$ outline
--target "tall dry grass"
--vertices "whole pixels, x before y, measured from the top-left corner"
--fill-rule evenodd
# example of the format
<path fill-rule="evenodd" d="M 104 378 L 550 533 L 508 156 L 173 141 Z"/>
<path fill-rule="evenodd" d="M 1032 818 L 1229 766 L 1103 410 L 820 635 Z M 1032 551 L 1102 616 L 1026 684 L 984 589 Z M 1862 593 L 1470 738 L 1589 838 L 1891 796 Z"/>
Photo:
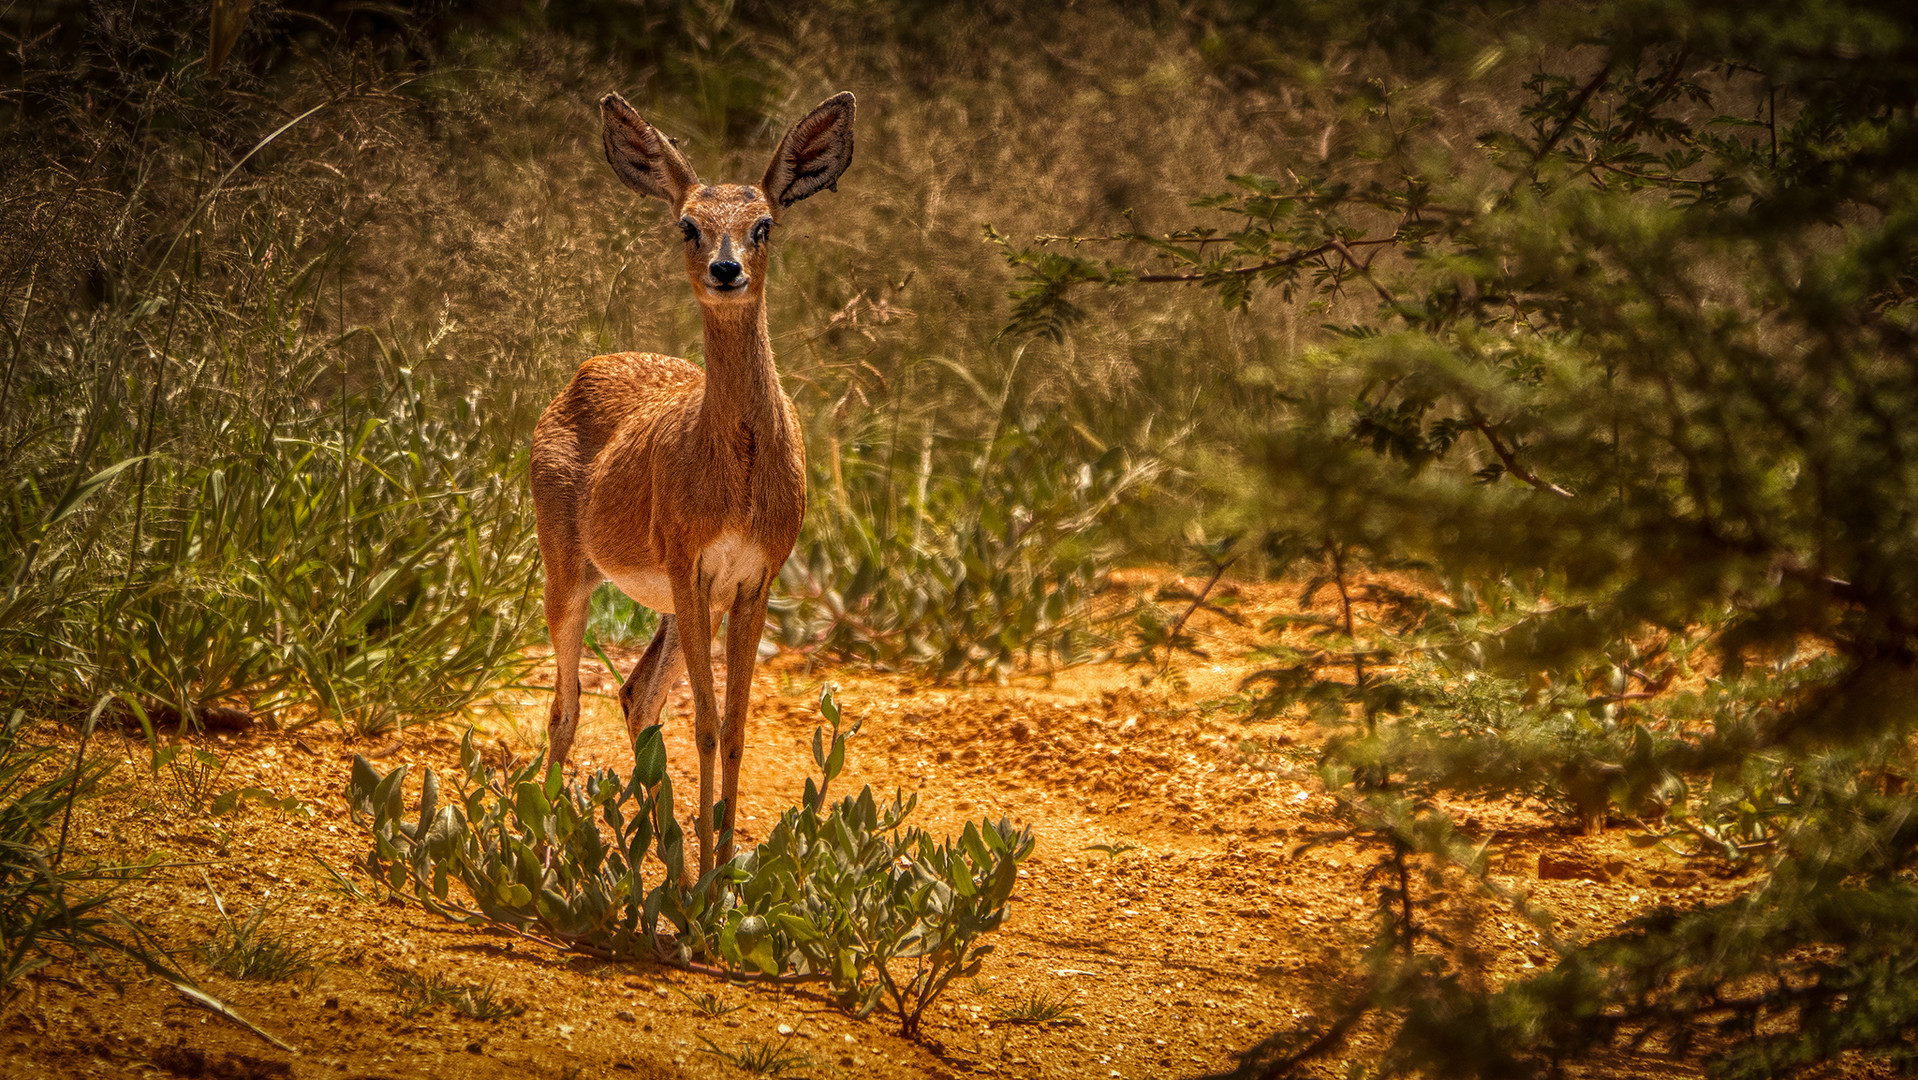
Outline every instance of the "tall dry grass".
<path fill-rule="evenodd" d="M 216 75 L 191 7 L 103 8 L 19 55 L 6 105 L 8 189 L 0 254 L 6 507 L 5 693 L 16 699 L 84 703 L 106 692 L 183 708 L 239 697 L 272 706 L 308 702 L 366 728 L 465 706 L 510 672 L 514 647 L 537 634 L 522 453 L 537 412 L 587 355 L 635 347 L 698 357 L 701 332 L 663 211 L 621 188 L 600 159 L 595 99 L 617 88 L 682 144 L 708 178 L 756 178 L 784 124 L 831 91 L 859 94 L 858 158 L 837 192 L 801 207 L 776 246 L 769 296 L 781 368 L 805 422 L 813 500 L 780 620 L 789 644 L 951 671 L 1003 670 L 1035 651 L 1075 659 L 1110 638 L 1079 611 L 1115 560 L 1171 554 L 1183 540 L 1235 524 L 1200 498 L 1230 415 L 1257 415 L 1284 388 L 1243 374 L 1292 364 L 1316 314 L 1273 303 L 1224 316 L 1180 293 L 1105 295 L 1100 316 L 1059 342 L 1003 337 L 1011 275 L 985 227 L 1013 236 L 1177 227 L 1224 173 L 1278 169 L 1324 102 L 1285 102 L 1234 80 L 1178 10 L 1095 3 L 1049 13 L 1014 6 L 823 3 L 792 8 L 691 0 L 641 12 L 578 3 L 463 27 L 416 18 L 322 34 L 298 11 L 260 8 Z M 33 41 L 37 15 L 14 13 L 15 31 Z"/>
<path fill-rule="evenodd" d="M 23 65 L 8 134 L 8 212 L 25 224 L 0 252 L 0 306 L 9 343 L 3 386 L 6 502 L 0 697 L 38 712 L 85 711 L 102 698 L 122 698 L 121 713 L 144 717 L 158 708 L 190 718 L 214 703 L 248 703 L 294 724 L 326 716 L 366 731 L 467 706 L 514 666 L 531 608 L 530 516 L 512 476 L 515 448 L 484 430 L 474 394 L 422 371 L 448 320 L 393 320 L 356 301 L 358 269 L 379 257 L 364 237 L 392 193 L 420 180 L 423 163 L 402 151 L 423 141 L 415 72 L 393 69 L 368 47 L 343 44 L 293 62 L 300 79 L 205 79 L 192 35 L 166 31 L 169 13 L 104 10 L 57 55 Z"/>

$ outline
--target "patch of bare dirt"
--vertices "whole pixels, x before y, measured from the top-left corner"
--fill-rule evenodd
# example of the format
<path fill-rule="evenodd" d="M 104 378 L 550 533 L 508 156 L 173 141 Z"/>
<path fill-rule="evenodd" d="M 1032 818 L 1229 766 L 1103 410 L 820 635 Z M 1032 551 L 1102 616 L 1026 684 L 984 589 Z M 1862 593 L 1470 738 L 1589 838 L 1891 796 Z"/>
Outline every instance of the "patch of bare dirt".
<path fill-rule="evenodd" d="M 93 970 L 46 969 L 0 1019 L 0 1075 L 269 1078 L 734 1077 L 745 1073 L 706 1047 L 733 1052 L 792 1031 L 786 1075 L 865 1077 L 1159 1077 L 1211 1072 L 1270 1029 L 1331 1005 L 1340 988 L 1339 962 L 1370 935 L 1363 874 L 1374 855 L 1347 842 L 1296 853 L 1301 840 L 1331 827 L 1330 804 L 1310 770 L 1312 729 L 1285 722 L 1246 726 L 1225 706 L 1247 672 L 1252 632 L 1203 613 L 1192 624 L 1210 658 L 1174 660 L 1169 677 L 1141 686 L 1142 669 L 1100 664 L 1008 686 L 935 687 L 906 677 L 813 667 L 791 656 L 761 666 L 742 777 L 740 832 L 750 844 L 797 798 L 808 773 L 819 686 L 830 679 L 846 713 L 863 721 L 842 783 L 918 792 L 920 824 L 954 832 L 981 815 L 1033 824 L 1039 838 L 998 945 L 975 982 L 954 988 L 928 1020 L 925 1042 L 902 1040 L 884 1013 L 857 1021 L 811 993 L 739 987 L 651 964 L 612 965 L 441 920 L 414 909 L 359 903 L 333 890 L 318 859 L 346 872 L 368 841 L 348 819 L 343 794 L 354 751 L 391 750 L 379 764 L 457 768 L 457 735 L 442 729 L 412 729 L 397 743 L 350 744 L 313 728 L 293 735 L 260 730 L 216 738 L 226 769 L 219 777 L 145 776 L 145 745 L 122 743 L 124 793 L 77 814 L 72 831 L 84 856 L 111 862 L 161 854 L 171 865 L 125 893 L 119 906 L 183 951 L 214 936 L 225 910 L 240 920 L 266 904 L 266 926 L 326 955 L 318 970 L 282 983 L 238 982 L 214 973 L 185 951 L 178 957 L 216 996 L 298 1051 L 290 1054 L 152 981 L 131 981 L 120 994 Z M 1503 879 L 1557 914 L 1561 931 L 1589 935 L 1656 906 L 1696 906 L 1735 887 L 1615 835 L 1586 837 L 1533 803 L 1459 806 L 1469 828 L 1491 838 Z M 400 993 L 377 973 L 389 968 L 491 987 L 527 1008 L 517 1017 L 481 1023 L 441 1008 L 409 1019 Z M 630 753 L 616 703 L 617 679 L 591 662 L 576 761 L 628 769 Z M 1534 927 L 1494 912 L 1474 944 L 1490 981 L 1518 976 L 1552 962 Z M 255 808 L 207 824 L 177 810 L 182 800 L 248 784 L 305 800 L 311 819 Z M 491 754 L 531 754 L 543 740 L 547 698 L 536 691 L 505 702 L 503 716 L 480 723 Z M 698 773 L 682 690 L 668 720 L 669 768 L 678 790 L 691 790 Z M 1250 626 L 1292 606 L 1296 586 L 1239 585 Z M 1067 1005 L 1068 1018 L 1051 1024 L 1009 1023 L 998 1015 L 1035 997 Z M 738 1008 L 710 1017 L 678 991 Z"/>

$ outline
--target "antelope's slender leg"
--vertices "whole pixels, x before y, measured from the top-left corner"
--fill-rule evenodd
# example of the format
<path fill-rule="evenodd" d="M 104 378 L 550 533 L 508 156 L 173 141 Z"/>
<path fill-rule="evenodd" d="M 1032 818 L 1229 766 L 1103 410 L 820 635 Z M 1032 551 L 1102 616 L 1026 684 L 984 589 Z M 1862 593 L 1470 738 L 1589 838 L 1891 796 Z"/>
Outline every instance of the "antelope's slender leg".
<path fill-rule="evenodd" d="M 726 668 L 727 678 L 726 715 L 722 735 L 722 796 L 724 806 L 718 862 L 722 864 L 731 858 L 733 833 L 737 809 L 738 777 L 745 741 L 752 683 L 769 600 L 769 577 L 763 576 L 756 582 L 741 584 L 727 617 L 726 636 Z"/>
<path fill-rule="evenodd" d="M 548 577 L 544 597 L 549 634 L 554 648 L 556 669 L 555 692 L 549 715 L 548 761 L 565 762 L 574 741 L 580 714 L 580 667 L 585 627 L 593 590 L 602 578 L 596 568 L 582 558 L 575 569 L 548 560 Z"/>
<path fill-rule="evenodd" d="M 710 605 L 712 579 L 696 559 L 690 581 L 676 578 L 673 582 L 674 604 L 682 654 L 692 686 L 695 706 L 695 738 L 700 760 L 700 792 L 699 815 L 695 823 L 700 849 L 699 878 L 713 870 L 713 847 L 714 766 L 719 744 L 719 722 L 711 660 L 712 616 Z"/>
<path fill-rule="evenodd" d="M 644 729 L 658 721 L 667 696 L 686 669 L 675 615 L 662 614 L 655 633 L 643 655 L 621 687 L 620 700 L 630 737 L 635 741 Z"/>

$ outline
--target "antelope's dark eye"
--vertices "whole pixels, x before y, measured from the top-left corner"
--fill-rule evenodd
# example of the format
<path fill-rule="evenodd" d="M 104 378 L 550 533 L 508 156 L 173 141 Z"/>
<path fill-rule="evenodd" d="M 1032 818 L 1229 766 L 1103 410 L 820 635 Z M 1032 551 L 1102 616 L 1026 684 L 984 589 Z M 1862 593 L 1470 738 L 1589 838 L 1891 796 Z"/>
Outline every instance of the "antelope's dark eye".
<path fill-rule="evenodd" d="M 773 222 L 770 218 L 761 218 L 753 227 L 750 234 L 751 241 L 755 246 L 765 244 L 769 238 L 770 232 Z"/>
<path fill-rule="evenodd" d="M 696 245 L 700 242 L 701 234 L 696 224 L 689 218 L 682 218 L 678 224 L 682 231 L 687 242 Z"/>

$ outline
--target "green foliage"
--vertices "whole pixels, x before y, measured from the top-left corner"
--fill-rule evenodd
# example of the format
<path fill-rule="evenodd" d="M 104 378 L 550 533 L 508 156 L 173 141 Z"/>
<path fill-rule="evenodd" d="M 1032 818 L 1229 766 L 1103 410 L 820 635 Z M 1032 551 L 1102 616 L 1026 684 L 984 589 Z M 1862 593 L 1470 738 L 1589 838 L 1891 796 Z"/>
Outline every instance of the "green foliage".
<path fill-rule="evenodd" d="M 463 924 L 497 924 L 578 952 L 616 959 L 654 957 L 685 967 L 744 978 L 825 981 L 843 1007 L 864 1015 L 888 1001 L 908 1034 L 916 1032 L 923 1012 L 958 974 L 974 972 L 991 947 L 977 940 L 1004 922 L 1019 863 L 1034 849 L 1033 836 L 1006 821 L 970 823 L 958 840 L 939 841 L 904 823 L 917 799 L 897 798 L 882 808 L 868 789 L 832 804 L 827 789 L 843 769 L 849 731 L 840 732 L 838 708 L 827 693 L 820 703 L 833 731 L 815 733 L 814 754 L 822 778 L 808 781 L 803 803 L 785 812 L 764 842 L 694 883 L 685 882 L 684 832 L 676 818 L 661 732 L 652 726 L 636 742 L 634 771 L 628 779 L 603 769 L 575 787 L 539 759 L 497 776 L 466 740 L 462 749 L 463 774 L 443 802 L 437 773 L 424 772 L 418 810 L 410 821 L 402 805 L 406 766 L 382 775 L 357 757 L 347 795 L 354 819 L 370 828 L 375 842 L 364 869 L 398 896 Z"/>
<path fill-rule="evenodd" d="M 521 493 L 523 462 L 478 411 L 480 396 L 434 378 L 427 369 L 450 320 L 398 329 L 347 297 L 371 214 L 361 184 L 384 182 L 355 168 L 329 125 L 356 124 L 365 148 L 399 139 L 407 125 L 391 96 L 405 77 L 356 67 L 345 84 L 305 85 L 292 96 L 214 93 L 113 51 L 176 57 L 191 69 L 200 46 L 168 39 L 193 25 L 158 26 L 129 14 L 121 37 L 88 22 L 71 53 L 22 68 L 22 96 L 84 128 L 83 133 L 15 116 L 4 152 L 19 167 L 16 209 L 35 225 L 0 246 L 0 331 L 9 343 L 0 387 L 0 641 L 0 698 L 71 713 L 104 693 L 161 705 L 191 718 L 202 705 L 241 700 L 269 713 L 300 703 L 364 733 L 465 708 L 516 666 L 531 609 L 531 513 Z M 62 160 L 74 142 L 92 149 L 84 164 Z M 74 183 L 89 188 L 93 202 L 74 203 Z"/>
<path fill-rule="evenodd" d="M 1069 1000 L 1062 996 L 1056 997 L 1043 991 L 1034 990 L 1020 1000 L 1008 1005 L 995 1007 L 994 1016 L 1000 1023 L 1063 1026 L 1076 1025 L 1084 1023 L 1072 1009 Z"/>
<path fill-rule="evenodd" d="M 941 676 L 1002 676 L 1039 655 L 1059 666 L 1081 660 L 1111 639 L 1090 617 L 1085 603 L 1103 589 L 1119 547 L 1097 527 L 1161 471 L 1155 461 L 1136 461 L 1116 446 L 1087 461 L 1061 457 L 1052 449 L 1061 441 L 1058 432 L 1009 426 L 981 450 L 971 474 L 927 477 L 921 494 L 887 531 L 880 522 L 845 517 L 839 530 L 814 522 L 780 575 L 781 595 L 771 605 L 779 641 L 788 646 L 895 667 L 918 666 Z"/>
<path fill-rule="evenodd" d="M 698 1052 L 720 1058 L 749 1075 L 778 1077 L 792 1075 L 792 1070 L 812 1068 L 816 1064 L 810 1055 L 790 1051 L 789 1047 L 797 1036 L 795 1032 L 777 1039 L 742 1040 L 731 1050 L 723 1049 L 701 1034 L 700 1039 L 705 1044 Z"/>
<path fill-rule="evenodd" d="M 25 477 L 0 524 L 18 540 L 3 568 L 13 584 L 0 626 L 7 643 L 0 680 L 16 694 L 79 696 L 111 691 L 173 704 L 184 714 L 201 704 L 242 699 L 268 710 L 311 699 L 327 714 L 367 734 L 391 727 L 406 714 L 432 717 L 463 708 L 514 666 L 530 610 L 530 516 L 512 473 L 502 476 L 473 420 L 471 399 L 436 407 L 404 368 L 391 370 L 391 389 L 327 411 L 278 418 L 243 411 L 226 419 L 218 444 L 197 455 L 152 461 L 144 490 L 149 517 L 135 525 L 128 503 L 77 516 L 68 530 L 23 524 L 64 520 L 53 502 L 60 487 Z M 109 529 L 139 543 L 130 574 L 94 577 L 69 562 Z"/>
<path fill-rule="evenodd" d="M 1305 578 L 1300 614 L 1269 625 L 1256 712 L 1311 716 L 1330 728 L 1320 766 L 1345 828 L 1375 849 L 1376 935 L 1346 1007 L 1248 1050 L 1236 1075 L 1278 1076 L 1337 1052 L 1361 1024 L 1388 1037 L 1373 1066 L 1390 1075 L 1527 1076 L 1628 1046 L 1658 1045 L 1727 1076 L 1793 1075 L 1847 1057 L 1909 1069 L 1917 997 L 1900 909 L 1918 853 L 1905 786 L 1917 662 L 1914 437 L 1918 427 L 1918 220 L 1907 209 L 1918 184 L 1918 41 L 1902 8 L 1886 3 L 1713 5 L 1678 1 L 1568 11 L 1536 5 L 1483 24 L 1414 6 L 1410 40 L 1362 17 L 1316 21 L 1354 50 L 1426 40 L 1422 82 L 1374 69 L 1342 82 L 1300 54 L 1274 69 L 1331 80 L 1305 97 L 1326 124 L 1319 150 L 1197 203 L 1205 225 L 1004 247 L 1014 274 L 1012 334 L 1069 341 L 1086 326 L 1086 290 L 1185 282 L 1211 289 L 1230 312 L 1273 301 L 1327 320 L 1325 344 L 1291 367 L 1252 371 L 1271 409 L 1244 426 L 1244 449 L 1218 493 L 1261 541 L 1266 566 Z M 1744 896 L 1689 911 L 1662 910 L 1590 942 L 1561 941 L 1550 973 L 1485 990 L 1443 923 L 1482 902 L 1524 905 L 1489 878 L 1483 849 L 1440 809 L 1444 796 L 1515 794 L 1544 797 L 1589 830 L 1616 819 L 1648 843 L 1758 871 Z M 1219 24 L 1220 55 L 1272 47 L 1270 21 L 1242 11 Z M 1519 90 L 1516 107 L 1496 107 L 1502 86 Z"/>
<path fill-rule="evenodd" d="M 481 1021 L 492 1021 L 520 1015 L 526 1007 L 509 998 L 501 997 L 492 983 L 474 984 L 454 982 L 439 974 L 421 975 L 404 969 L 388 967 L 381 970 L 378 975 L 404 997 L 400 1015 L 410 1018 L 419 1016 L 441 1006 L 447 1007 L 457 1014 Z"/>
<path fill-rule="evenodd" d="M 1133 614 L 1133 647 L 1119 656 L 1127 665 L 1150 663 L 1159 649 L 1165 650 L 1157 675 L 1166 676 L 1176 653 L 1183 651 L 1204 660 L 1210 656 L 1184 628 L 1195 613 L 1204 611 L 1243 626 L 1244 620 L 1235 610 L 1239 597 L 1229 589 L 1214 593 L 1224 575 L 1243 555 L 1237 535 L 1192 546 L 1199 562 L 1187 572 L 1206 578 L 1195 592 L 1176 579 L 1160 586 L 1149 600 L 1141 603 Z"/>
<path fill-rule="evenodd" d="M 262 903 L 247 920 L 236 922 L 220 903 L 219 908 L 223 923 L 215 936 L 197 949 L 199 955 L 208 965 L 233 978 L 268 981 L 282 981 L 312 970 L 321 959 L 322 953 L 317 947 L 293 943 L 280 934 L 265 928 L 263 924 L 270 908 Z"/>
<path fill-rule="evenodd" d="M 169 745 L 163 743 L 155 732 L 148 740 L 150 773 L 157 778 L 164 778 L 173 801 L 193 814 L 206 815 L 215 800 L 225 801 L 234 791 L 220 792 L 220 782 L 225 775 L 226 759 L 201 745 L 195 745 L 184 739 Z M 144 710 L 136 710 L 135 715 L 143 715 Z"/>
<path fill-rule="evenodd" d="M 373 904 L 377 902 L 376 898 L 369 894 L 354 880 L 317 855 L 313 855 L 313 859 L 326 875 L 326 880 L 321 883 L 322 889 L 345 900 L 360 904 Z"/>
<path fill-rule="evenodd" d="M 153 725 L 151 716 L 141 700 L 121 698 L 108 707 L 137 721 L 147 742 L 149 772 L 157 779 L 162 779 L 175 802 L 195 816 L 222 817 L 235 814 L 251 803 L 287 815 L 310 819 L 311 809 L 294 796 L 281 796 L 269 789 L 253 786 L 223 788 L 228 761 L 209 748 L 211 739 L 185 731 L 172 743 L 165 742 Z"/>
<path fill-rule="evenodd" d="M 670 988 L 702 1015 L 710 1019 L 719 1019 L 744 1007 L 744 1003 L 737 1005 L 729 1005 L 708 991 L 694 994 L 674 986 Z"/>
<path fill-rule="evenodd" d="M 111 793 L 103 785 L 115 763 L 85 758 L 86 738 L 67 764 L 56 763 L 62 749 L 33 741 L 23 710 L 14 710 L 0 732 L 0 1004 L 10 1003 L 24 988 L 21 979 L 53 962 L 83 963 L 100 968 L 110 976 L 127 965 L 190 986 L 191 981 L 173 969 L 165 950 L 145 928 L 116 912 L 111 903 L 114 893 L 148 873 L 151 863 L 120 866 L 78 860 L 66 847 L 73 806 Z M 90 736 L 97 707 L 84 730 Z"/>
<path fill-rule="evenodd" d="M 657 626 L 657 613 L 636 603 L 612 586 L 601 586 L 593 595 L 588 616 L 587 633 L 593 641 L 607 641 L 622 645 L 643 644 L 650 640 Z"/>

